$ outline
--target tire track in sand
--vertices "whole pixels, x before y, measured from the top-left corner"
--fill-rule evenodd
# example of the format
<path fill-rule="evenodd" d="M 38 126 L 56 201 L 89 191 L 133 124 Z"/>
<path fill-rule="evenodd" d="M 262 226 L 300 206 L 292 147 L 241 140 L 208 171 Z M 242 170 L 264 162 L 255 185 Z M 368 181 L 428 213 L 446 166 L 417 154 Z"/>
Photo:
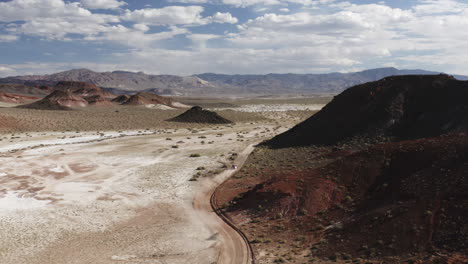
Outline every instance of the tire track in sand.
<path fill-rule="evenodd" d="M 218 237 L 220 253 L 219 254 L 217 264 L 255 264 L 252 248 L 246 235 L 238 228 L 222 213 L 217 204 L 216 199 L 216 194 L 220 185 L 240 169 L 247 159 L 248 155 L 254 150 L 254 144 L 250 145 L 239 154 L 237 161 L 238 168 L 234 170 L 228 169 L 219 174 L 213 179 L 207 179 L 207 181 L 202 183 L 201 189 L 195 196 L 193 203 L 194 208 L 198 211 L 200 215 L 205 221 L 209 229 L 216 233 Z"/>

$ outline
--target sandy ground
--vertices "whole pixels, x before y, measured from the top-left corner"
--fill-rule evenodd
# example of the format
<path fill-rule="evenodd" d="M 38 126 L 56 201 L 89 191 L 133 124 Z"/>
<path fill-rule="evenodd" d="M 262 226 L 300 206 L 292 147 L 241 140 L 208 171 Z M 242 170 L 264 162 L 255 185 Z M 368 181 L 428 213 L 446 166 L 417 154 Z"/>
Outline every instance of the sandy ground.
<path fill-rule="evenodd" d="M 322 104 L 256 104 L 254 105 L 243 105 L 236 107 L 212 108 L 213 111 L 226 110 L 226 109 L 241 112 L 255 113 L 274 112 L 297 111 L 317 111 L 321 109 L 326 105 Z"/>
<path fill-rule="evenodd" d="M 230 152 L 241 152 L 249 145 L 283 130 L 283 128 L 275 131 L 271 125 L 248 124 L 244 123 L 232 127 L 206 128 L 195 133 L 186 129 L 147 130 L 143 131 L 95 132 L 47 132 L 0 135 L 0 264 L 16 263 L 164 263 L 214 263 L 220 253 L 220 243 L 217 233 L 192 206 L 194 195 L 209 180 L 189 181 L 198 171 L 202 174 L 220 169 L 223 163 L 229 163 Z M 190 157 L 190 154 L 200 154 L 200 157 Z M 196 171 L 203 166 L 204 170 Z"/>
<path fill-rule="evenodd" d="M 0 107 L 13 107 L 18 105 L 16 104 L 2 102 L 0 102 Z"/>

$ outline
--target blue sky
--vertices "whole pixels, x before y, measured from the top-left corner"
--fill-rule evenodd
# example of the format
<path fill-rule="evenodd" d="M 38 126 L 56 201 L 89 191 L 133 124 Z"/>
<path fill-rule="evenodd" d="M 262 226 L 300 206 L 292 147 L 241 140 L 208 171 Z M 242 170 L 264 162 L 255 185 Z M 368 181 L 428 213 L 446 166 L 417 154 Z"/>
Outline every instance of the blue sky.
<path fill-rule="evenodd" d="M 50 73 L 76 68 L 87 68 L 97 71 L 130 70 L 156 74 L 187 75 L 206 72 L 237 74 L 347 72 L 379 67 L 416 68 L 468 75 L 468 2 L 459 0 L 403 0 L 381 1 L 360 0 L 352 1 L 328 0 L 82 0 L 67 1 L 58 0 L 0 0 L 0 76 Z"/>

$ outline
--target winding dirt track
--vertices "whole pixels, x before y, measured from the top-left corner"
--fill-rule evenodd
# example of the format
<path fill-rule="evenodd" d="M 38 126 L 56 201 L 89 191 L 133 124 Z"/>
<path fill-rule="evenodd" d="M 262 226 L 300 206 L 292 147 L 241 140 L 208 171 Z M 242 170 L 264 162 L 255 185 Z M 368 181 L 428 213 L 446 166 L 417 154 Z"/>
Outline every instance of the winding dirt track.
<path fill-rule="evenodd" d="M 201 190 L 195 195 L 193 203 L 194 208 L 197 209 L 201 217 L 205 220 L 207 225 L 213 232 L 217 232 L 218 240 L 220 242 L 218 246 L 220 250 L 217 262 L 219 264 L 253 264 L 254 262 L 253 252 L 250 244 L 244 233 L 240 230 L 226 217 L 222 214 L 216 203 L 216 194 L 218 190 L 218 186 L 234 174 L 245 162 L 248 156 L 254 150 L 254 145 L 250 145 L 240 153 L 236 161 L 238 169 L 228 169 L 219 174 L 214 178 L 202 183 Z"/>

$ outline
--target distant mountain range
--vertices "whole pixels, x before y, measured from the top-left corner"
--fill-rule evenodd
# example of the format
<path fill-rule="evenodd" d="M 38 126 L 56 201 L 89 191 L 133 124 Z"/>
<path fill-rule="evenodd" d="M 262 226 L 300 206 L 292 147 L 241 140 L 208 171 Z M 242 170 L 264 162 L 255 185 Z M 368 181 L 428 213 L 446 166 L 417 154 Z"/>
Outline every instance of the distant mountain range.
<path fill-rule="evenodd" d="M 359 84 L 378 80 L 382 78 L 395 75 L 432 74 L 440 73 L 422 70 L 401 70 L 394 68 L 377 68 L 358 72 L 348 73 L 306 74 L 277 74 L 255 75 L 233 75 L 206 73 L 184 77 L 171 75 L 150 75 L 140 72 L 117 71 L 100 73 L 85 69 L 76 69 L 48 75 L 31 75 L 0 78 L 0 84 L 21 84 L 31 86 L 45 85 L 52 86 L 61 81 L 78 81 L 92 83 L 117 94 L 132 93 L 136 91 L 143 91 L 154 92 L 158 94 L 171 95 L 244 95 L 251 94 L 255 95 L 278 94 L 303 94 L 326 93 L 338 93 L 349 87 Z M 460 80 L 468 80 L 468 76 L 453 76 Z"/>

